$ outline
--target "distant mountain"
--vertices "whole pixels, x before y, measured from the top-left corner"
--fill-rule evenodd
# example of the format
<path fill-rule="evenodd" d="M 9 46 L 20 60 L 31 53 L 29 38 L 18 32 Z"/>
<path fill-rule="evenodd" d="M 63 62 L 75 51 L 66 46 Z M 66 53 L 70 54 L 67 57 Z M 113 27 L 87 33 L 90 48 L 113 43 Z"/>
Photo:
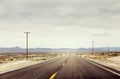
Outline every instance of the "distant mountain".
<path fill-rule="evenodd" d="M 29 52 L 91 52 L 92 49 L 90 48 L 29 48 Z M 17 47 L 13 47 L 11 48 L 0 48 L 0 53 L 15 53 L 20 52 L 24 52 L 27 50 L 24 48 Z M 104 52 L 108 51 L 108 48 L 106 47 L 99 47 L 101 48 L 96 48 L 94 49 L 96 53 L 97 52 Z M 109 51 L 120 51 L 120 47 L 111 47 L 110 46 Z"/>

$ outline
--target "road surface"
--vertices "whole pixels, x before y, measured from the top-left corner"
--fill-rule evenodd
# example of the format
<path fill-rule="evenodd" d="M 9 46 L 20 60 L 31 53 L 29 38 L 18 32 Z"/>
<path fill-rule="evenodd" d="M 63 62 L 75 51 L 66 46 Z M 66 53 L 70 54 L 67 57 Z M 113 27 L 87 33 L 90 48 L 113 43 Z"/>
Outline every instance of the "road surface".
<path fill-rule="evenodd" d="M 106 67 L 96 63 L 83 58 L 81 58 L 75 55 L 67 55 L 65 56 L 51 60 L 41 63 L 31 66 L 17 70 L 9 72 L 2 74 L 0 74 L 0 79 L 120 79 L 120 72 L 111 68 Z"/>

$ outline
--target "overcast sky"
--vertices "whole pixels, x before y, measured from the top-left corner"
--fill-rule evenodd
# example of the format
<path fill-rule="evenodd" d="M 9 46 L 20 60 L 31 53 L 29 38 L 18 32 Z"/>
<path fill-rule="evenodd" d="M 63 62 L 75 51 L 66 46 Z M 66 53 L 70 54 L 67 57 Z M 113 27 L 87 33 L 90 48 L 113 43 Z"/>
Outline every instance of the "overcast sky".
<path fill-rule="evenodd" d="M 120 46 L 120 0 L 0 0 L 0 47 L 14 47 L 16 46 L 25 47 L 25 36 L 24 32 L 27 31 L 31 32 L 29 36 L 29 43 L 30 43 L 29 47 L 42 47 L 61 48 L 66 48 L 64 47 L 71 48 L 86 47 L 91 47 L 91 43 L 94 39 L 96 47 L 104 47 L 108 45 L 113 46 Z"/>

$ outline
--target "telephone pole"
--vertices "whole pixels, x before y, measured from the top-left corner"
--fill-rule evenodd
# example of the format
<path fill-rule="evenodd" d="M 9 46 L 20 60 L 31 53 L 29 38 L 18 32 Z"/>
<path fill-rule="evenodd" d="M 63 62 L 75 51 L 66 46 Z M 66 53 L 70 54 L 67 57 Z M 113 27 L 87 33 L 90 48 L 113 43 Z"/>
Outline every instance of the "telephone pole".
<path fill-rule="evenodd" d="M 94 53 L 94 41 L 92 41 L 92 53 Z"/>
<path fill-rule="evenodd" d="M 110 50 L 109 44 L 108 47 L 108 54 Z"/>
<path fill-rule="evenodd" d="M 24 32 L 26 35 L 26 60 L 28 60 L 28 34 L 31 32 Z"/>

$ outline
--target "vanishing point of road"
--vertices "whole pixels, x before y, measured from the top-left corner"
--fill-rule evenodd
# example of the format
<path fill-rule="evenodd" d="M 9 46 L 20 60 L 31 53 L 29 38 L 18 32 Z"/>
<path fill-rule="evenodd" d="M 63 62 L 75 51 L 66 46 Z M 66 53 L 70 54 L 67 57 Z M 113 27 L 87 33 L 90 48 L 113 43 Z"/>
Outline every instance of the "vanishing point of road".
<path fill-rule="evenodd" d="M 120 71 L 118 71 L 108 67 L 102 65 L 91 61 L 84 58 L 78 57 L 80 56 L 75 55 L 71 54 L 73 55 L 67 55 L 54 59 L 41 63 L 27 67 L 20 69 L 12 71 L 2 74 L 0 74 L 0 79 L 120 79 Z"/>

